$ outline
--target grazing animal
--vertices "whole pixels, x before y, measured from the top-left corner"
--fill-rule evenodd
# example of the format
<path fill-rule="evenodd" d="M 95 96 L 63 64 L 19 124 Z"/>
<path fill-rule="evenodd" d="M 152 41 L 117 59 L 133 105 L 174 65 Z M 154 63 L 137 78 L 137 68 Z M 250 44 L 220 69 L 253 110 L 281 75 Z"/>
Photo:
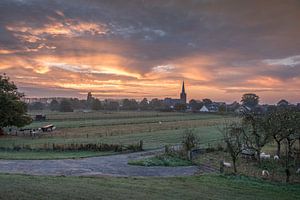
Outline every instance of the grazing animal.
<path fill-rule="evenodd" d="M 268 170 L 262 170 L 262 176 L 269 176 L 270 174 Z"/>
<path fill-rule="evenodd" d="M 296 172 L 298 174 L 300 174 L 300 168 L 298 168 Z"/>
<path fill-rule="evenodd" d="M 280 159 L 278 155 L 275 155 L 274 158 L 274 160 L 279 160 Z"/>
<path fill-rule="evenodd" d="M 162 124 L 161 120 L 160 122 L 159 120 L 159 124 Z"/>
<path fill-rule="evenodd" d="M 260 154 L 260 158 L 263 159 L 270 159 L 272 157 L 268 154 L 265 154 L 264 152 Z"/>
<path fill-rule="evenodd" d="M 223 166 L 229 168 L 233 167 L 232 166 L 231 163 L 225 162 L 223 160 Z"/>

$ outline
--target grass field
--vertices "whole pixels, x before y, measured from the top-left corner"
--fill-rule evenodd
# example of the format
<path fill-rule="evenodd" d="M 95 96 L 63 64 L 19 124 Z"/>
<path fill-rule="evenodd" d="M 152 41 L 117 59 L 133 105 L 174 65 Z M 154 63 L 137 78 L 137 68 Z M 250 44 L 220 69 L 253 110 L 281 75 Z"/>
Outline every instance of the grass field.
<path fill-rule="evenodd" d="M 281 200 L 300 199 L 300 185 L 289 185 L 270 183 L 256 179 L 244 177 L 237 177 L 213 175 L 206 175 L 190 177 L 164 178 L 121 178 L 105 177 L 93 178 L 71 177 L 56 177 L 34 176 L 12 175 L 0 175 L 0 199 L 10 200 L 21 199 L 25 200 L 44 199 L 99 199 L 178 199 L 216 199 L 229 200 L 233 199 L 264 200 L 272 200 L 276 199 Z"/>
<path fill-rule="evenodd" d="M 89 157 L 101 156 L 117 154 L 114 152 L 102 152 L 82 151 L 61 152 L 43 151 L 0 151 L 0 159 L 10 159 L 17 160 L 28 159 L 32 160 L 43 159 L 70 159 L 68 158 L 75 159 Z"/>
<path fill-rule="evenodd" d="M 64 113 L 44 111 L 47 116 L 47 122 L 34 122 L 27 127 L 40 127 L 46 124 L 53 124 L 57 127 L 56 131 L 35 137 L 25 136 L 19 134 L 19 136 L 8 136 L 0 138 L 0 147 L 29 146 L 32 148 L 40 148 L 54 144 L 87 143 L 110 143 L 126 145 L 136 143 L 143 139 L 145 149 L 153 149 L 162 147 L 165 145 L 172 145 L 181 143 L 184 130 L 190 128 L 194 129 L 194 133 L 200 138 L 200 143 L 206 145 L 209 143 L 214 143 L 223 137 L 216 128 L 226 120 L 231 120 L 232 116 L 213 114 L 203 114 L 183 113 L 169 112 L 171 113 L 157 112 L 96 112 L 86 113 L 80 112 L 68 113 Z M 0 150 L 0 158 L 8 158 L 11 154 L 13 158 L 17 158 L 18 153 L 10 154 Z M 48 157 L 41 152 L 35 154 L 37 158 Z M 26 157 L 26 153 L 20 152 L 20 157 L 24 156 L 24 159 L 34 158 L 31 156 Z M 57 153 L 48 153 L 49 157 L 54 158 Z M 33 116 L 38 113 L 30 113 Z M 77 156 L 70 155 L 70 158 Z M 66 153 L 65 157 L 69 157 Z M 65 152 L 60 153 L 65 155 Z"/>

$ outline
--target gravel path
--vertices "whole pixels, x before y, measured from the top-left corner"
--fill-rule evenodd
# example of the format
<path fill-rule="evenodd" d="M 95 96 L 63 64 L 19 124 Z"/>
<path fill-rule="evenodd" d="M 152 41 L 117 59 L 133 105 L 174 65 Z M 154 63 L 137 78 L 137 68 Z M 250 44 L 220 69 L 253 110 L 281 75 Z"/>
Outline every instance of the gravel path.
<path fill-rule="evenodd" d="M 183 176 L 190 176 L 195 174 L 200 169 L 196 166 L 178 167 L 155 167 L 133 166 L 127 164 L 129 160 L 141 159 L 147 157 L 152 156 L 160 152 L 157 150 L 155 151 L 141 152 L 135 153 L 106 156 L 77 159 L 51 160 L 0 160 L 0 173 L 12 173 L 34 175 L 49 175 L 58 176 L 62 175 L 69 176 L 133 176 L 153 177 L 156 176 L 162 177 Z"/>

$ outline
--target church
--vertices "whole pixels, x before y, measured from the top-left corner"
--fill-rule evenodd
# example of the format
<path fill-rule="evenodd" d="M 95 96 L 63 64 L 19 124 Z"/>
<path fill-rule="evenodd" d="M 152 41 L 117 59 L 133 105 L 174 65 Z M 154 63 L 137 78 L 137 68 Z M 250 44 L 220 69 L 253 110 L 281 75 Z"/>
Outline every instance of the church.
<path fill-rule="evenodd" d="M 174 107 L 177 104 L 186 104 L 187 102 L 187 95 L 185 91 L 185 84 L 183 80 L 181 92 L 180 94 L 180 98 L 179 99 L 167 98 L 164 99 L 164 104 L 170 106 L 170 107 Z"/>

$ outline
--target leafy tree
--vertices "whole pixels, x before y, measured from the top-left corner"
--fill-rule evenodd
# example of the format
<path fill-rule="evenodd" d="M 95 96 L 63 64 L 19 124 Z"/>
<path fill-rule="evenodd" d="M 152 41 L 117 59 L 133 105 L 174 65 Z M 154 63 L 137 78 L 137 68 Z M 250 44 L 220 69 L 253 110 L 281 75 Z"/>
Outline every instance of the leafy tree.
<path fill-rule="evenodd" d="M 192 111 L 198 111 L 202 108 L 203 104 L 202 102 L 197 102 L 196 100 L 192 99 L 191 101 L 190 99 L 189 106 L 191 107 Z"/>
<path fill-rule="evenodd" d="M 286 178 L 286 182 L 289 182 L 290 176 L 291 175 L 290 171 L 290 167 L 294 159 L 292 155 L 293 153 L 293 146 L 297 140 L 300 140 L 300 119 L 299 115 L 295 110 L 291 109 L 286 109 L 284 113 L 281 115 L 283 115 L 284 123 L 282 123 L 283 131 L 282 137 L 283 136 L 286 147 L 285 164 Z"/>
<path fill-rule="evenodd" d="M 178 111 L 185 111 L 187 107 L 186 104 L 178 103 L 176 103 L 174 107 L 175 110 Z"/>
<path fill-rule="evenodd" d="M 95 98 L 92 100 L 91 107 L 91 109 L 97 111 L 98 111 L 102 109 L 102 105 L 100 100 Z"/>
<path fill-rule="evenodd" d="M 120 105 L 119 104 L 117 101 L 111 101 L 105 100 L 104 103 L 104 110 L 111 110 L 115 111 L 119 110 Z"/>
<path fill-rule="evenodd" d="M 27 115 L 27 107 L 25 103 L 21 101 L 21 99 L 24 95 L 22 93 L 18 92 L 16 85 L 4 74 L 5 75 L 0 75 L 0 127 L 0 134 L 3 134 L 3 128 L 9 126 L 14 126 L 21 127 L 31 123 L 32 119 Z"/>
<path fill-rule="evenodd" d="M 138 102 L 137 104 L 136 100 L 132 99 L 131 100 L 127 99 L 125 99 L 124 98 L 123 103 L 122 109 L 125 110 L 137 110 L 138 108 Z"/>
<path fill-rule="evenodd" d="M 145 98 L 140 102 L 139 106 L 141 110 L 149 110 L 150 107 L 148 102 L 147 98 Z"/>
<path fill-rule="evenodd" d="M 58 101 L 55 99 L 51 101 L 50 106 L 50 110 L 53 111 L 58 111 L 59 110 L 59 106 L 60 106 Z"/>
<path fill-rule="evenodd" d="M 73 112 L 73 109 L 69 100 L 65 99 L 61 101 L 59 109 L 60 112 Z"/>
<path fill-rule="evenodd" d="M 149 102 L 151 103 L 149 103 L 152 110 L 162 110 L 166 107 L 165 106 L 162 100 L 160 100 L 156 98 L 153 99 Z"/>
<path fill-rule="evenodd" d="M 248 94 L 244 94 L 242 97 L 242 101 L 241 99 L 242 104 L 251 108 L 252 108 L 258 105 L 259 101 L 259 96 L 255 95 L 257 94 L 250 93 L 246 93 Z"/>
<path fill-rule="evenodd" d="M 212 104 L 213 103 L 211 99 L 206 98 L 202 100 L 203 103 L 206 107 Z"/>
<path fill-rule="evenodd" d="M 30 109 L 28 110 L 42 110 L 46 107 L 45 106 L 42 102 L 35 102 L 30 104 L 29 104 L 28 108 Z"/>

